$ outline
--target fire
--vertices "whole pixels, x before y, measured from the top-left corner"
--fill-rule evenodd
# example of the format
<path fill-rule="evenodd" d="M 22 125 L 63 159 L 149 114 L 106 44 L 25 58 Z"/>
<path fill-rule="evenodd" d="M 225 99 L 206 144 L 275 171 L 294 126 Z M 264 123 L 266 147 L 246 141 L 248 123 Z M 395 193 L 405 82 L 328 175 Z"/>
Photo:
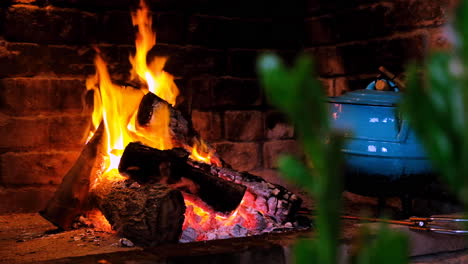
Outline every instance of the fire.
<path fill-rule="evenodd" d="M 123 177 L 117 171 L 120 158 L 125 147 L 130 142 L 134 141 L 131 134 L 126 128 L 128 123 L 138 108 L 139 102 L 144 95 L 143 91 L 131 88 L 123 87 L 113 84 L 105 63 L 99 54 L 95 60 L 95 65 L 97 70 L 96 74 L 87 80 L 87 90 L 94 90 L 94 110 L 92 116 L 93 125 L 96 129 L 102 121 L 105 127 L 105 141 L 104 152 L 108 155 L 105 155 L 105 170 L 100 177 L 109 178 L 117 180 Z M 95 179 L 98 181 L 101 179 Z"/>
<path fill-rule="evenodd" d="M 113 84 L 106 64 L 98 52 L 95 60 L 96 74 L 86 81 L 87 89 L 94 91 L 94 107 L 92 117 L 93 126 L 95 130 L 103 120 L 105 128 L 106 143 L 105 150 L 105 169 L 101 177 L 96 180 L 95 184 L 104 179 L 110 179 L 119 180 L 123 177 L 117 171 L 121 156 L 128 143 L 138 141 L 158 149 L 168 149 L 172 148 L 169 132 L 169 108 L 161 107 L 153 118 L 158 120 L 147 127 L 136 127 L 136 112 L 142 98 L 149 90 L 174 106 L 179 92 L 172 75 L 162 70 L 168 58 L 156 57 L 147 65 L 147 54 L 156 43 L 156 35 L 152 28 L 152 21 L 150 13 L 145 3 L 141 0 L 139 9 L 132 13 L 133 24 L 138 27 L 135 46 L 136 50 L 135 55 L 128 57 L 132 65 L 131 75 L 132 79 L 137 80 L 146 84 L 147 89 L 134 89 Z"/>
<path fill-rule="evenodd" d="M 103 214 L 102 213 L 102 212 L 96 209 L 91 211 L 87 213 L 87 217 L 92 223 L 96 231 L 101 231 L 105 232 L 112 233 L 114 232 L 110 224 Z"/>
<path fill-rule="evenodd" d="M 135 44 L 136 50 L 134 56 L 130 55 L 129 59 L 132 65 L 131 74 L 132 79 L 146 84 L 146 88 L 138 89 L 123 87 L 113 84 L 106 64 L 98 52 L 95 60 L 96 74 L 87 80 L 87 90 L 94 90 L 94 109 L 92 119 L 95 130 L 103 120 L 104 123 L 107 143 L 105 147 L 106 156 L 105 161 L 105 169 L 101 178 L 97 179 L 95 184 L 104 178 L 119 180 L 123 177 L 116 172 L 124 149 L 130 142 L 139 141 L 149 146 L 163 150 L 173 148 L 169 127 L 170 119 L 170 112 L 168 106 L 162 104 L 153 115 L 149 126 L 136 126 L 136 117 L 139 104 L 142 98 L 148 91 L 152 92 L 174 106 L 179 92 L 174 82 L 173 76 L 162 70 L 168 58 L 155 57 L 147 64 L 147 55 L 156 43 L 156 34 L 152 29 L 152 19 L 148 8 L 142 0 L 138 9 L 132 13 L 132 23 L 138 27 Z M 214 156 L 214 150 L 209 148 L 202 140 L 195 140 L 194 146 L 184 146 L 191 154 L 192 159 L 210 164 L 222 165 L 219 159 Z"/>
<path fill-rule="evenodd" d="M 222 164 L 218 157 L 214 155 L 214 149 L 210 149 L 208 145 L 202 140 L 199 140 L 195 139 L 192 147 L 185 147 L 191 150 L 191 154 L 189 157 L 190 159 L 203 162 L 209 164 L 213 164 L 220 167 Z"/>
<path fill-rule="evenodd" d="M 92 188 L 101 183 L 117 181 L 125 179 L 118 171 L 118 166 L 125 147 L 131 142 L 139 141 L 149 146 L 163 150 L 173 148 L 169 129 L 170 121 L 170 110 L 168 106 L 162 104 L 153 114 L 148 126 L 138 126 L 136 117 L 141 100 L 146 93 L 152 92 L 172 105 L 176 105 L 176 100 L 179 93 L 178 89 L 174 82 L 173 76 L 163 70 L 167 58 L 156 57 L 147 64 L 147 55 L 156 43 L 156 34 L 152 29 L 152 22 L 151 15 L 145 3 L 141 2 L 138 10 L 132 13 L 132 22 L 138 29 L 135 42 L 136 50 L 135 54 L 129 57 L 132 66 L 131 78 L 145 85 L 142 89 L 138 89 L 116 85 L 112 81 L 105 62 L 100 55 L 98 50 L 95 60 L 96 74 L 88 79 L 86 83 L 87 89 L 94 91 L 94 107 L 92 118 L 94 130 L 103 122 L 105 131 L 104 146 L 104 162 L 102 174 L 92 184 Z M 216 212 L 198 198 L 184 193 L 185 202 L 187 207 L 184 229 L 190 226 L 200 231 L 219 230 L 242 225 L 242 228 L 255 228 L 257 224 L 257 216 L 262 213 L 255 209 L 254 196 L 247 191 L 243 200 L 237 209 L 229 215 L 224 215 Z M 216 156 L 213 149 L 201 140 L 195 139 L 192 146 L 184 146 L 191 154 L 189 158 L 209 164 L 223 165 Z M 94 218 L 104 226 L 109 224 L 101 214 Z M 206 239 L 203 231 L 198 238 Z M 90 132 L 90 137 L 94 134 Z"/>

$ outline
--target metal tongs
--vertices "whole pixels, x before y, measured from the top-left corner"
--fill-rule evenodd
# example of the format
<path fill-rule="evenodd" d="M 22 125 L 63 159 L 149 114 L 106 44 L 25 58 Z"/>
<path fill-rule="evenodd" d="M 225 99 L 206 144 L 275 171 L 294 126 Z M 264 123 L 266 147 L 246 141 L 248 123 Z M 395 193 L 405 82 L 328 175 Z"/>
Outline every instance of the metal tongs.
<path fill-rule="evenodd" d="M 437 224 L 452 224 L 465 225 L 468 223 L 468 219 L 464 218 L 448 217 L 410 217 L 408 221 L 414 224 L 408 228 L 415 230 L 430 231 L 437 233 L 457 235 L 468 235 L 468 230 L 464 229 L 452 228 Z"/>
<path fill-rule="evenodd" d="M 458 227 L 462 226 L 468 223 L 468 219 L 464 218 L 450 217 L 411 217 L 407 220 L 391 220 L 376 218 L 371 218 L 352 216 L 341 216 L 341 218 L 351 220 L 367 221 L 372 222 L 380 222 L 392 224 L 408 226 L 409 230 L 428 231 L 444 234 L 459 235 L 468 235 L 468 230 L 464 229 Z M 457 226 L 451 227 L 450 224 L 455 225 L 459 224 Z"/>

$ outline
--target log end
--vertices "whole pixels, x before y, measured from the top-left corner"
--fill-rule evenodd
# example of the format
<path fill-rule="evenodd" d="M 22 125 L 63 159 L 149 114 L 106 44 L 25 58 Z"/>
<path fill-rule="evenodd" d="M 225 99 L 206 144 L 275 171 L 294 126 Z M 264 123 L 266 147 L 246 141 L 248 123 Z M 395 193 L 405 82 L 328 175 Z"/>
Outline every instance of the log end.
<path fill-rule="evenodd" d="M 144 185 L 133 188 L 130 181 L 116 183 L 111 187 L 109 192 L 98 202 L 98 206 L 109 222 L 114 230 L 121 236 L 129 239 L 137 245 L 145 247 L 154 246 L 165 243 L 177 243 L 182 232 L 182 227 L 184 219 L 185 208 L 186 209 L 183 197 L 180 191 L 171 188 L 166 185 L 160 184 Z"/>

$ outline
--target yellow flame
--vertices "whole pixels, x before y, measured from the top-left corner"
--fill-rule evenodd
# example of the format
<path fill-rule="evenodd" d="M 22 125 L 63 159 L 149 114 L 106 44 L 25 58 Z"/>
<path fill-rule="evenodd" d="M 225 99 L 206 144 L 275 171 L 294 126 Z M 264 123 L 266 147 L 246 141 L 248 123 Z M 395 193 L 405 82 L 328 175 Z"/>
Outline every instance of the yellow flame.
<path fill-rule="evenodd" d="M 162 70 L 167 60 L 165 57 L 154 57 L 152 61 L 148 64 L 147 61 L 147 55 L 156 43 L 156 34 L 152 29 L 152 18 L 148 8 L 145 3 L 141 0 L 140 5 L 136 12 L 132 12 L 132 21 L 133 25 L 138 27 L 135 44 L 136 48 L 136 52 L 134 56 L 130 56 L 129 59 L 133 67 L 131 71 L 131 78 L 146 81 L 149 91 L 152 92 L 172 105 L 175 105 L 179 92 L 173 80 L 173 76 Z"/>
<path fill-rule="evenodd" d="M 193 145 L 190 149 L 191 149 L 191 155 L 188 157 L 193 160 L 200 161 L 209 164 L 213 164 L 218 166 L 222 165 L 220 160 L 219 159 L 216 155 L 214 155 L 215 150 L 209 147 L 204 141 L 200 139 L 201 140 L 194 139 L 194 141 Z"/>
<path fill-rule="evenodd" d="M 95 59 L 95 64 L 97 71 L 95 75 L 87 80 L 87 89 L 94 91 L 94 108 L 92 116 L 93 125 L 96 129 L 103 120 L 104 125 L 105 137 L 104 151 L 107 155 L 103 158 L 107 164 L 105 164 L 105 170 L 102 177 L 112 177 L 118 178 L 119 174 L 111 171 L 117 169 L 123 151 L 126 145 L 134 140 L 126 128 L 133 115 L 137 110 L 140 102 L 144 94 L 142 91 L 136 89 L 118 86 L 112 83 L 106 64 L 98 53 Z"/>
<path fill-rule="evenodd" d="M 136 115 L 132 118 L 132 122 L 129 124 L 128 128 L 133 134 L 135 141 L 139 141 L 144 144 L 157 149 L 164 150 L 173 148 L 172 140 L 172 136 L 170 132 L 170 112 L 169 108 L 166 104 L 160 103 L 155 110 L 153 108 L 153 113 L 148 125 L 146 126 L 133 126 L 136 122 Z"/>

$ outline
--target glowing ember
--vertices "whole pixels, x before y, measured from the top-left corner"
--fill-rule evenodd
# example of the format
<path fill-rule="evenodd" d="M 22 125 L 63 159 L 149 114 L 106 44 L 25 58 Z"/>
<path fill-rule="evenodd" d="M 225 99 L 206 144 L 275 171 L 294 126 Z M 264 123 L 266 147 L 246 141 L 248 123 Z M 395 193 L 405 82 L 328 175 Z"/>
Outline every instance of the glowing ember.
<path fill-rule="evenodd" d="M 184 193 L 184 198 L 186 206 L 185 219 L 183 226 L 183 230 L 192 229 L 196 231 L 196 238 L 192 239 L 197 241 L 233 237 L 238 237 L 234 232 L 234 230 L 241 228 L 246 231 L 244 235 L 251 234 L 251 235 L 261 233 L 264 229 L 276 227 L 276 223 L 272 219 L 268 219 L 263 213 L 256 209 L 255 202 L 255 198 L 250 192 L 246 192 L 242 201 L 238 208 L 229 215 L 224 215 L 218 212 L 216 212 L 197 197 Z"/>
<path fill-rule="evenodd" d="M 100 211 L 96 209 L 88 212 L 87 215 L 88 220 L 91 221 L 96 231 L 101 231 L 110 233 L 114 233 L 110 224 L 105 217 Z"/>

